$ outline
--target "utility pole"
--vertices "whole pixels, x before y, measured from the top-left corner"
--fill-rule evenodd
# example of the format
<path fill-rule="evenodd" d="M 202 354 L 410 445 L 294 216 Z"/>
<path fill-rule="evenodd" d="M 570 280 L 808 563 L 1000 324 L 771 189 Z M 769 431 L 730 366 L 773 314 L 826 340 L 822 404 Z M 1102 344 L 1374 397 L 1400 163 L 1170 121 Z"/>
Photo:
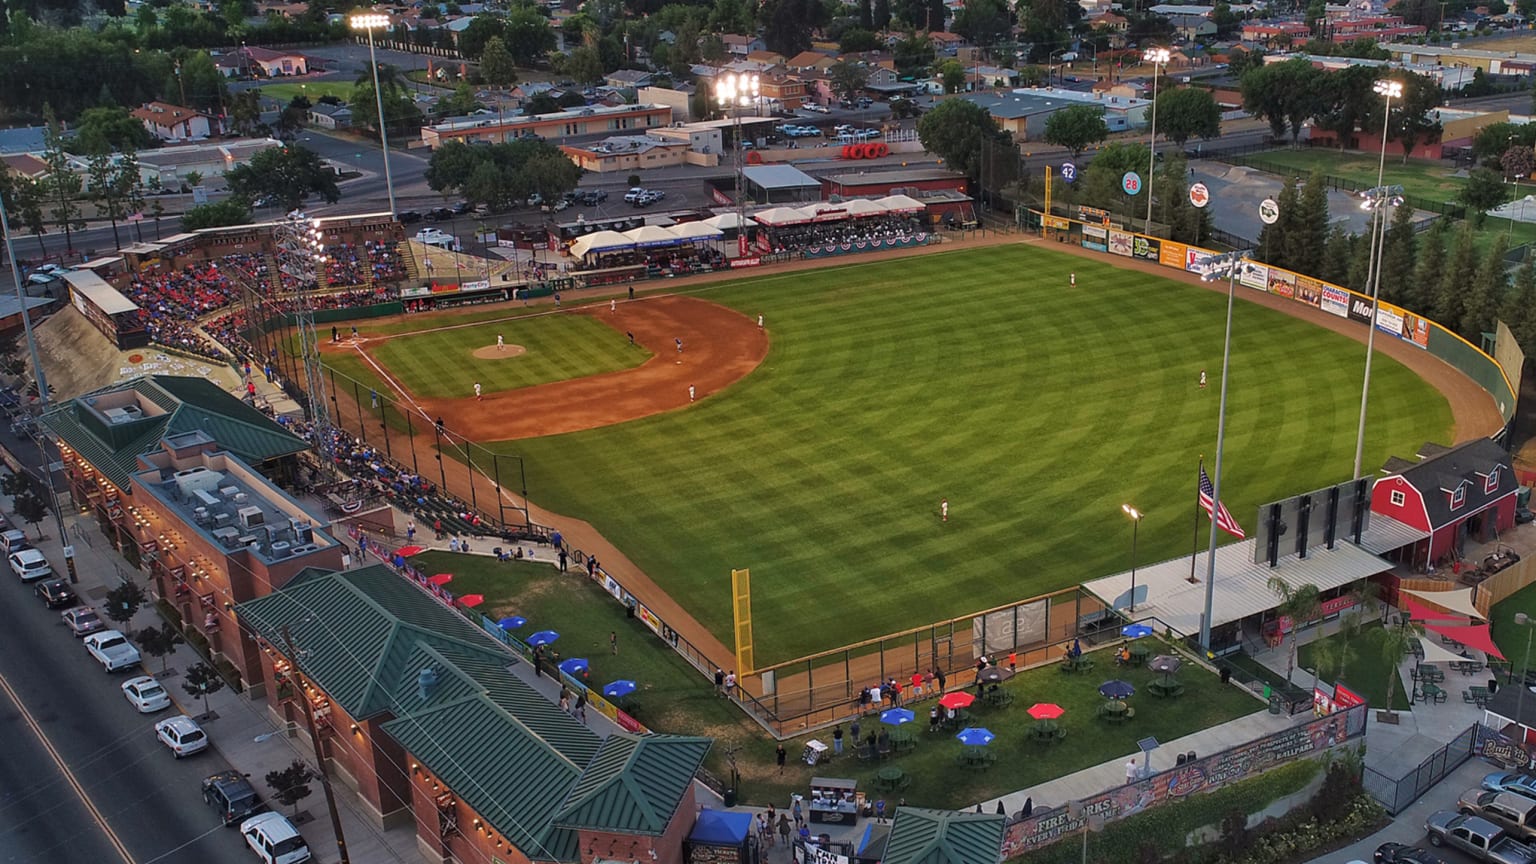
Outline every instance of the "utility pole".
<path fill-rule="evenodd" d="M 284 624 L 281 633 L 287 649 L 290 670 L 294 677 L 297 687 L 296 691 L 302 703 L 307 725 L 315 752 L 319 776 L 340 857 L 341 864 L 350 864 L 349 856 L 324 757 L 311 702 L 305 690 L 298 664 L 298 657 L 288 625 Z"/>

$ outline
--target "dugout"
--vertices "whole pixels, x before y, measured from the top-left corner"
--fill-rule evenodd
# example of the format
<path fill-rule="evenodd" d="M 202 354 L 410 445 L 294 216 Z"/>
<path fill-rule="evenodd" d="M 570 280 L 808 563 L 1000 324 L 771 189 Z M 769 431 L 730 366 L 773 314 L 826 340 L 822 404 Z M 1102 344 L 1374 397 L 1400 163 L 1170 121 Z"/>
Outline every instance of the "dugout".
<path fill-rule="evenodd" d="M 140 307 L 95 273 L 87 270 L 73 270 L 65 273 L 64 278 L 68 284 L 71 304 L 119 349 L 137 348 L 149 344 L 149 335 L 140 313 Z"/>

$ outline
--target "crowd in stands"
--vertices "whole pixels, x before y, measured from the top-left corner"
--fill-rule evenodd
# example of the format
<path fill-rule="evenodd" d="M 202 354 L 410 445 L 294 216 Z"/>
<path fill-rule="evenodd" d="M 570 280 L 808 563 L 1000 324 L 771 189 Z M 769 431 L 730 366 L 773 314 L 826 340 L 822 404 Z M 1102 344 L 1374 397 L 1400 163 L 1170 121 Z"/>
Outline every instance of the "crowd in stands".
<path fill-rule="evenodd" d="M 769 229 L 768 234 L 774 252 L 787 252 L 878 240 L 904 240 L 927 230 L 919 220 L 907 216 L 890 215 L 835 222 L 793 225 Z"/>
<path fill-rule="evenodd" d="M 364 243 L 361 257 L 357 245 L 345 243 L 327 247 L 326 252 L 327 257 L 326 280 L 329 285 L 338 287 L 375 286 L 384 282 L 394 282 L 404 278 L 406 274 L 395 242 L 381 243 L 370 240 Z"/>

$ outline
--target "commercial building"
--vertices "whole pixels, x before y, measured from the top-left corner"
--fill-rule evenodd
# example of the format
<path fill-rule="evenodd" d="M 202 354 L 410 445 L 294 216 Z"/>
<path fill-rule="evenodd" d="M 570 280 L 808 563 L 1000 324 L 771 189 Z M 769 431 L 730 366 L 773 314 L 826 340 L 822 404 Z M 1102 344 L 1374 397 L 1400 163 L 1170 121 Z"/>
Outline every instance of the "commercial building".
<path fill-rule="evenodd" d="M 1483 50 L 1451 45 L 1419 45 L 1403 43 L 1389 43 L 1381 46 L 1391 53 L 1393 58 L 1405 63 L 1452 67 L 1463 66 L 1472 69 L 1482 69 L 1486 74 L 1495 75 L 1529 76 L 1536 67 L 1536 54 L 1523 52 Z"/>
<path fill-rule="evenodd" d="M 147 376 L 98 390 L 68 401 L 43 416 L 42 425 L 58 443 L 72 503 L 83 513 L 93 516 L 98 530 L 130 563 L 149 573 L 156 595 L 173 606 L 187 630 L 205 640 L 212 656 L 243 681 L 259 680 L 261 670 L 254 641 L 236 627 L 231 611 L 238 603 L 278 590 L 305 567 L 339 568 L 344 562 L 344 547 L 325 532 L 326 521 L 307 510 L 267 478 L 294 484 L 301 473 L 298 457 L 309 444 L 206 379 L 178 376 Z"/>
<path fill-rule="evenodd" d="M 1081 104 L 1097 105 L 1104 110 L 1104 119 L 1112 133 L 1146 126 L 1150 100 L 1106 93 L 1087 93 L 1049 88 L 1026 88 L 999 95 L 985 94 L 967 94 L 961 97 L 986 109 L 1001 129 L 1013 133 L 1018 141 L 1038 140 L 1044 133 L 1045 125 L 1051 115 L 1064 108 Z"/>
<path fill-rule="evenodd" d="M 556 142 L 587 135 L 634 133 L 669 125 L 672 121 L 672 108 L 666 105 L 623 105 L 614 107 L 590 107 L 541 115 L 498 119 L 494 117 L 477 116 L 457 119 L 422 129 L 422 141 L 434 149 L 449 141 L 462 141 L 468 143 L 501 143 L 523 137 L 535 136 Z"/>
<path fill-rule="evenodd" d="M 1520 487 L 1507 453 L 1490 439 L 1479 439 L 1451 448 L 1426 443 L 1413 460 L 1392 457 L 1372 489 L 1371 512 L 1391 517 L 1415 529 L 1424 537 L 1406 551 L 1405 563 L 1428 564 L 1460 552 L 1466 540 L 1489 541 L 1514 527 L 1516 497 Z"/>
<path fill-rule="evenodd" d="M 157 182 L 166 188 L 177 188 L 191 172 L 196 172 L 206 178 L 221 177 L 231 169 L 247 163 L 257 153 L 270 148 L 281 146 L 281 142 L 271 138 L 254 138 L 187 144 L 142 151 L 138 155 L 140 174 L 145 183 Z"/>
<path fill-rule="evenodd" d="M 185 107 L 162 102 L 150 102 L 130 112 L 133 117 L 141 121 L 152 135 L 163 141 L 176 142 L 205 139 L 220 132 L 218 119 L 214 116 Z"/>
<path fill-rule="evenodd" d="M 689 146 L 687 140 L 672 140 L 645 135 L 610 137 L 594 144 L 580 145 L 561 145 L 560 149 L 577 165 L 587 171 L 602 173 L 621 171 L 632 172 L 644 169 L 688 164 Z"/>

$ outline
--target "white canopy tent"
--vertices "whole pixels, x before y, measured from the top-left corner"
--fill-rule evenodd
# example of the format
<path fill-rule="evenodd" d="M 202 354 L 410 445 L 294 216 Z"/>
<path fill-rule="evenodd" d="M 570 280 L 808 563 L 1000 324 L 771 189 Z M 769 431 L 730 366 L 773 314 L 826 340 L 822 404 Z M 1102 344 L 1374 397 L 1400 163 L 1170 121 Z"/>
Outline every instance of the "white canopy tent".
<path fill-rule="evenodd" d="M 699 240 L 713 240 L 720 239 L 723 233 L 720 228 L 710 226 L 705 221 L 684 223 L 674 226 L 671 230 L 673 234 L 679 241 L 688 242 Z"/>
<path fill-rule="evenodd" d="M 675 229 L 651 225 L 646 225 L 624 232 L 623 236 L 629 239 L 634 246 L 641 247 L 655 247 L 677 245 L 682 242 L 674 233 Z"/>
<path fill-rule="evenodd" d="M 746 217 L 743 222 L 736 213 L 732 212 L 715 216 L 708 219 L 702 220 L 702 224 L 723 230 L 735 229 L 745 225 L 749 226 L 755 224 L 751 217 Z"/>
<path fill-rule="evenodd" d="M 634 248 L 636 244 L 632 239 L 621 233 L 605 230 L 586 235 L 573 242 L 570 248 L 572 255 L 584 258 L 587 254 L 614 251 Z"/>
<path fill-rule="evenodd" d="M 855 218 L 881 215 L 890 211 L 877 201 L 869 199 L 851 199 L 843 205 L 850 216 Z"/>
<path fill-rule="evenodd" d="M 892 195 L 877 199 L 876 203 L 885 208 L 888 212 L 907 213 L 923 212 L 926 208 L 923 203 L 906 195 Z"/>
<path fill-rule="evenodd" d="M 782 207 L 776 207 L 753 214 L 751 218 L 761 224 L 774 227 L 809 223 L 814 217 L 794 208 Z"/>

